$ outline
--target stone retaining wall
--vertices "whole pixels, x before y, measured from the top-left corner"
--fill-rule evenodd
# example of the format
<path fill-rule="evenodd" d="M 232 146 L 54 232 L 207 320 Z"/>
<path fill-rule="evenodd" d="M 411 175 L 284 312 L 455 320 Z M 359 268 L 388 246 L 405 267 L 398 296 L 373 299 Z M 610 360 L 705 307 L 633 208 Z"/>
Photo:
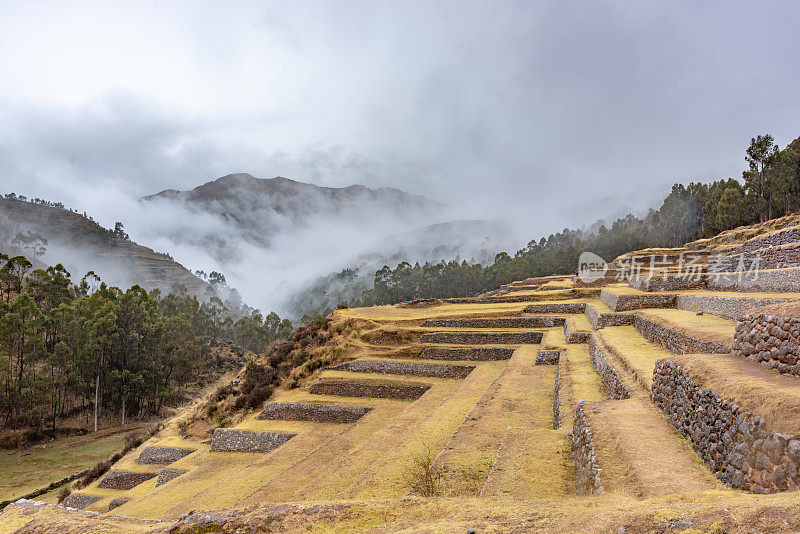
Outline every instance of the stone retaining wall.
<path fill-rule="evenodd" d="M 353 423 L 371 411 L 371 407 L 308 404 L 294 403 L 275 403 L 267 403 L 261 413 L 255 419 L 263 420 L 307 421 L 329 423 Z"/>
<path fill-rule="evenodd" d="M 126 503 L 130 501 L 127 499 L 116 498 L 109 501 L 107 512 L 108 511 L 110 511 L 121 506 Z"/>
<path fill-rule="evenodd" d="M 340 381 L 324 381 L 313 384 L 308 391 L 313 394 L 368 398 L 382 398 L 406 400 L 415 400 L 422 396 L 431 386 L 427 384 L 409 384 L 375 383 Z"/>
<path fill-rule="evenodd" d="M 245 430 L 219 428 L 215 429 L 212 437 L 210 451 L 213 452 L 253 452 L 264 453 L 269 452 L 279 447 L 284 444 L 296 435 L 291 433 L 269 432 L 260 432 Z"/>
<path fill-rule="evenodd" d="M 776 372 L 789 375 L 800 376 L 800 318 L 776 316 L 769 313 L 759 311 L 747 315 L 737 323 L 732 346 L 731 355 L 742 357 L 758 362 Z"/>
<path fill-rule="evenodd" d="M 103 499 L 105 497 L 91 495 L 72 493 L 59 505 L 65 508 L 69 508 L 81 510 Z"/>
<path fill-rule="evenodd" d="M 589 304 L 587 304 L 585 310 L 585 315 L 594 329 L 601 329 L 610 326 L 619 326 L 632 325 L 634 321 L 634 316 L 631 314 L 600 314 L 595 308 Z"/>
<path fill-rule="evenodd" d="M 792 269 L 770 270 L 761 270 L 756 272 L 732 273 L 720 273 L 709 275 L 707 283 L 709 289 L 724 291 L 751 292 L 800 292 L 800 269 L 794 268 Z"/>
<path fill-rule="evenodd" d="M 736 254 L 755 251 L 760 249 L 793 243 L 800 241 L 800 227 L 794 226 L 774 233 L 766 236 L 753 238 L 749 240 L 732 252 Z"/>
<path fill-rule="evenodd" d="M 731 347 L 718 343 L 699 339 L 682 332 L 668 328 L 652 320 L 636 315 L 634 323 L 637 329 L 643 336 L 651 342 L 666 349 L 678 354 L 706 353 L 726 354 L 730 353 Z"/>
<path fill-rule="evenodd" d="M 394 362 L 367 360 L 354 360 L 327 368 L 333 370 L 353 372 L 406 375 L 427 377 L 464 379 L 474 370 L 474 366 L 404 362 Z"/>
<path fill-rule="evenodd" d="M 589 345 L 590 359 L 592 366 L 600 378 L 604 390 L 608 395 L 610 399 L 625 399 L 630 398 L 630 393 L 629 389 L 622 380 L 613 365 L 609 363 L 606 356 L 597 342 L 596 336 L 592 335 L 589 339 Z"/>
<path fill-rule="evenodd" d="M 186 473 L 188 471 L 180 470 L 163 468 L 158 474 L 156 481 L 156 487 L 160 486 Z"/>
<path fill-rule="evenodd" d="M 149 465 L 166 464 L 172 463 L 196 451 L 196 449 L 171 447 L 149 446 L 145 446 L 137 459 L 137 464 Z"/>
<path fill-rule="evenodd" d="M 648 308 L 674 308 L 676 299 L 675 295 L 658 295 L 654 294 L 640 295 L 619 295 L 602 289 L 599 299 L 615 312 L 626 311 Z"/>
<path fill-rule="evenodd" d="M 120 490 L 128 490 L 140 484 L 157 476 L 157 473 L 139 472 L 134 472 L 122 470 L 110 470 L 100 482 L 97 487 L 102 488 Z"/>
<path fill-rule="evenodd" d="M 591 332 L 575 332 L 570 329 L 568 322 L 565 322 L 564 328 L 564 332 L 566 343 L 570 344 L 575 343 L 587 343 L 591 335 Z"/>
<path fill-rule="evenodd" d="M 553 429 L 559 429 L 561 426 L 561 397 L 560 393 L 561 379 L 561 363 L 560 352 L 557 364 L 557 368 L 554 388 L 553 403 Z"/>
<path fill-rule="evenodd" d="M 541 342 L 543 332 L 444 332 L 427 333 L 421 336 L 421 343 L 460 344 L 537 344 Z"/>
<path fill-rule="evenodd" d="M 580 401 L 576 409 L 573 428 L 570 433 L 571 445 L 571 457 L 575 470 L 576 494 L 581 495 L 600 493 L 604 491 L 599 474 L 599 469 L 596 462 L 591 431 L 584 411 L 584 401 Z"/>
<path fill-rule="evenodd" d="M 547 349 L 543 350 L 541 349 L 537 351 L 537 356 L 535 361 L 535 365 L 554 365 L 558 363 L 560 359 L 561 354 L 561 350 L 551 349 Z"/>
<path fill-rule="evenodd" d="M 635 289 L 648 292 L 663 291 L 678 291 L 696 289 L 702 289 L 706 287 L 706 273 L 694 273 L 684 276 L 667 276 L 656 274 L 652 276 L 640 276 L 630 277 L 628 281 L 628 286 Z"/>
<path fill-rule="evenodd" d="M 431 347 L 423 349 L 420 356 L 423 359 L 427 359 L 451 361 L 489 361 L 506 360 L 511 358 L 515 349 L 502 347 L 464 348 L 452 348 Z"/>
<path fill-rule="evenodd" d="M 800 488 L 800 435 L 791 436 L 777 433 L 769 429 L 764 419 L 743 409 L 696 382 L 678 363 L 660 359 L 655 366 L 651 396 L 653 402 L 666 413 L 673 425 L 689 439 L 698 455 L 718 478 L 732 488 L 759 493 L 793 490 Z"/>
<path fill-rule="evenodd" d="M 676 308 L 689 311 L 706 313 L 734 320 L 740 320 L 746 315 L 749 310 L 759 307 L 788 301 L 790 299 L 772 298 L 756 298 L 734 297 L 682 295 L 677 295 L 676 304 Z"/>
<path fill-rule="evenodd" d="M 425 321 L 420 325 L 424 327 L 455 328 L 545 328 L 559 326 L 563 326 L 564 322 L 564 318 L 558 317 L 499 317 L 497 318 L 446 319 L 434 319 Z"/>
<path fill-rule="evenodd" d="M 540 304 L 532 304 L 527 306 L 524 310 L 525 313 L 548 313 L 575 314 L 584 313 L 585 303 L 562 303 Z"/>

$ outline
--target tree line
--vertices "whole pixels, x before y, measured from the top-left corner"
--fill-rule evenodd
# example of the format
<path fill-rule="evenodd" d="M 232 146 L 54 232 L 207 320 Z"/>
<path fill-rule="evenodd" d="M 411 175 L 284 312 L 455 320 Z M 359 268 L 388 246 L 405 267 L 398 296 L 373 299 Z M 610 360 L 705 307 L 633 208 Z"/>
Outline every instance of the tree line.
<path fill-rule="evenodd" d="M 162 295 L 157 289 L 149 292 L 136 285 L 126 290 L 104 284 L 92 271 L 75 284 L 62 264 L 36 270 L 24 256 L 0 254 L 0 430 L 26 428 L 55 430 L 61 421 L 76 414 L 92 418 L 94 429 L 103 414 L 116 414 L 123 425 L 129 418 L 161 413 L 162 407 L 180 400 L 184 386 L 207 376 L 215 361 L 213 346 L 228 342 L 257 353 L 263 353 L 274 340 L 287 338 L 293 329 L 291 322 L 272 313 L 263 316 L 257 309 L 236 317 L 217 296 L 200 302 L 195 296 L 179 292 Z"/>
<path fill-rule="evenodd" d="M 492 264 L 486 266 L 470 262 L 454 260 L 412 265 L 408 262 L 400 262 L 394 269 L 386 265 L 375 273 L 372 288 L 360 293 L 360 297 L 343 304 L 358 306 L 396 303 L 416 299 L 472 296 L 524 278 L 576 272 L 579 255 L 585 251 L 591 251 L 609 260 L 632 250 L 656 247 L 675 247 L 696 239 L 712 237 L 725 230 L 764 221 L 800 210 L 800 137 L 783 149 L 778 148 L 771 135 L 758 135 L 751 140 L 744 157 L 749 167 L 742 173 L 742 180 L 728 179 L 705 183 L 675 184 L 658 210 L 652 209 L 642 219 L 631 214 L 608 225 L 601 220 L 589 230 L 565 229 L 548 237 L 530 241 L 526 247 L 511 255 L 505 252 L 497 254 Z"/>

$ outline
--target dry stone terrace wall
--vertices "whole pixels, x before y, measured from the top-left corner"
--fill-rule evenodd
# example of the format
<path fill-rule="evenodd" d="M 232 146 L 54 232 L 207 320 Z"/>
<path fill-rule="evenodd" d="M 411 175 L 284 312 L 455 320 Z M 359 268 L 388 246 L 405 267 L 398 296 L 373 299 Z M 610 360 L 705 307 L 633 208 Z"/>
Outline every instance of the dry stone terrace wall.
<path fill-rule="evenodd" d="M 794 226 L 771 234 L 766 236 L 752 238 L 736 249 L 728 253 L 732 254 L 737 254 L 755 251 L 761 249 L 794 243 L 800 241 L 800 226 Z"/>
<path fill-rule="evenodd" d="M 186 473 L 188 471 L 172 469 L 164 468 L 158 474 L 156 481 L 156 487 L 160 486 Z"/>
<path fill-rule="evenodd" d="M 424 359 L 442 360 L 449 361 L 489 361 L 506 360 L 511 358 L 515 349 L 511 348 L 499 347 L 463 348 L 452 348 L 430 347 L 423 350 L 420 357 Z"/>
<path fill-rule="evenodd" d="M 427 384 L 374 383 L 362 382 L 334 381 L 323 381 L 312 385 L 309 391 L 314 394 L 369 398 L 381 398 L 405 400 L 415 400 L 422 396 L 431 386 Z"/>
<path fill-rule="evenodd" d="M 296 435 L 291 433 L 269 432 L 260 432 L 245 430 L 217 428 L 213 434 L 210 448 L 211 452 L 250 452 L 267 453 L 279 447 Z"/>
<path fill-rule="evenodd" d="M 703 353 L 728 354 L 731 349 L 730 347 L 719 343 L 703 340 L 682 332 L 668 328 L 652 320 L 636 315 L 634 323 L 638 331 L 649 341 L 674 353 L 681 354 Z"/>
<path fill-rule="evenodd" d="M 169 447 L 151 446 L 146 446 L 141 452 L 137 460 L 137 464 L 149 465 L 164 464 L 169 464 L 174 462 L 195 451 L 197 449 Z"/>
<path fill-rule="evenodd" d="M 591 431 L 584 410 L 584 401 L 580 401 L 576 409 L 573 428 L 570 434 L 571 442 L 571 456 L 575 469 L 576 494 L 581 495 L 602 493 L 604 489 L 600 480 L 598 466 L 596 462 Z"/>
<path fill-rule="evenodd" d="M 532 304 L 527 306 L 524 310 L 525 313 L 546 313 L 569 314 L 577 314 L 584 313 L 585 307 L 585 303 L 581 302 L 579 303 L 561 303 L 539 304 Z"/>
<path fill-rule="evenodd" d="M 653 402 L 666 413 L 674 426 L 690 440 L 697 454 L 717 477 L 731 487 L 757 493 L 770 493 L 778 491 L 796 490 L 800 485 L 800 435 L 785 435 L 770 430 L 765 420 L 759 416 L 744 410 L 693 380 L 678 363 L 660 359 L 655 366 L 651 395 Z"/>
<path fill-rule="evenodd" d="M 439 332 L 422 334 L 421 343 L 460 344 L 537 344 L 541 342 L 543 332 L 530 332 Z"/>
<path fill-rule="evenodd" d="M 72 493 L 59 505 L 66 508 L 71 508 L 81 510 L 103 499 L 105 497 L 84 494 Z"/>
<path fill-rule="evenodd" d="M 128 500 L 130 499 L 125 499 L 115 498 L 117 499 L 113 499 L 109 502 L 107 511 L 110 511 L 130 501 Z"/>
<path fill-rule="evenodd" d="M 563 326 L 565 319 L 560 317 L 500 317 L 496 318 L 447 319 L 436 319 L 424 321 L 420 326 L 424 327 L 453 328 L 546 328 L 558 326 Z"/>
<path fill-rule="evenodd" d="M 371 407 L 355 406 L 325 405 L 293 403 L 276 403 L 267 403 L 256 419 L 264 420 L 310 421 L 326 423 L 353 423 L 371 411 Z"/>
<path fill-rule="evenodd" d="M 734 320 L 741 320 L 747 313 L 751 309 L 768 305 L 780 303 L 788 301 L 790 299 L 772 298 L 758 298 L 707 296 L 685 295 L 677 295 L 676 302 L 676 308 L 689 311 L 706 313 Z"/>
<path fill-rule="evenodd" d="M 717 273 L 709 276 L 707 283 L 709 289 L 724 291 L 753 292 L 800 292 L 800 269 L 796 268 L 776 270 L 760 270 L 756 272 L 730 273 Z"/>
<path fill-rule="evenodd" d="M 587 343 L 592 333 L 588 332 L 578 332 L 572 331 L 567 320 L 564 325 L 564 331 L 566 343 L 570 344 L 575 343 Z"/>
<path fill-rule="evenodd" d="M 331 367 L 327 369 L 342 371 L 371 373 L 394 374 L 428 377 L 464 379 L 474 370 L 474 366 L 404 362 L 394 362 L 363 360 L 354 360 Z"/>
<path fill-rule="evenodd" d="M 628 281 L 628 286 L 635 289 L 648 292 L 661 291 L 675 291 L 695 289 L 701 289 L 706 287 L 706 277 L 705 273 L 693 273 L 689 276 L 673 276 L 669 275 L 639 276 L 630 277 Z"/>
<path fill-rule="evenodd" d="M 537 356 L 535 361 L 535 365 L 555 365 L 560 361 L 561 351 L 553 349 L 547 350 L 541 350 L 537 351 Z"/>
<path fill-rule="evenodd" d="M 610 399 L 625 399 L 630 398 L 630 393 L 629 389 L 622 380 L 614 367 L 608 361 L 606 356 L 597 340 L 596 336 L 592 335 L 589 339 L 589 343 L 590 359 L 592 366 L 599 376 L 604 390 L 608 395 Z"/>
<path fill-rule="evenodd" d="M 617 326 L 632 325 L 635 317 L 631 314 L 600 314 L 595 308 L 589 304 L 587 304 L 585 310 L 585 315 L 592 325 L 594 329 L 601 329 L 610 326 Z"/>
<path fill-rule="evenodd" d="M 676 299 L 675 295 L 620 295 L 606 290 L 602 290 L 600 296 L 600 300 L 615 312 L 626 311 L 648 308 L 674 308 Z"/>
<path fill-rule="evenodd" d="M 120 490 L 128 490 L 140 484 L 157 476 L 157 473 L 150 473 L 134 472 L 122 470 L 110 470 L 100 482 L 97 487 L 102 488 Z"/>
<path fill-rule="evenodd" d="M 755 312 L 745 316 L 743 320 L 738 322 L 733 340 L 731 354 L 758 362 L 776 372 L 789 375 L 800 376 L 800 318 L 779 316 L 772 315 L 766 312 Z"/>

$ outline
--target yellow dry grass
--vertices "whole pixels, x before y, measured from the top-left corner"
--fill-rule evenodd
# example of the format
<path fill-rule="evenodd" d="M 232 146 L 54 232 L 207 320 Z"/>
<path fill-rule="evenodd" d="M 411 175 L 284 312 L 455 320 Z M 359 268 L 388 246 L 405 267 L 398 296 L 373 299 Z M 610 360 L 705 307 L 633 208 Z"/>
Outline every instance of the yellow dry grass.
<path fill-rule="evenodd" d="M 603 400 L 607 397 L 603 391 L 599 377 L 591 365 L 588 344 L 569 344 L 566 351 L 561 354 L 561 414 L 562 428 L 571 429 L 573 424 L 575 410 L 580 400 L 595 401 Z"/>
<path fill-rule="evenodd" d="M 657 323 L 667 328 L 686 333 L 701 340 L 714 342 L 728 347 L 731 345 L 736 326 L 736 321 L 708 314 L 698 315 L 695 312 L 675 309 L 650 309 L 637 311 L 636 313 Z"/>
<path fill-rule="evenodd" d="M 478 495 L 487 478 L 506 430 L 510 426 L 527 426 L 537 428 L 552 428 L 552 396 L 555 378 L 555 366 L 549 365 L 534 366 L 537 346 L 527 346 L 517 350 L 509 361 L 503 376 L 492 386 L 442 452 L 435 463 L 443 472 L 443 494 L 448 496 L 465 495 Z"/>
<path fill-rule="evenodd" d="M 583 404 L 592 431 L 595 455 L 601 470 L 600 477 L 605 489 L 630 495 L 639 498 L 673 494 L 720 490 L 724 488 L 697 457 L 688 442 L 682 438 L 661 412 L 647 398 L 636 398 L 620 401 L 609 401 Z"/>
<path fill-rule="evenodd" d="M 609 327 L 599 330 L 596 335 L 600 337 L 604 344 L 633 376 L 643 388 L 650 390 L 652 386 L 652 379 L 655 362 L 660 359 L 671 357 L 673 353 L 651 343 L 639 333 L 634 326 L 622 326 L 618 327 Z"/>
<path fill-rule="evenodd" d="M 482 497 L 492 499 L 501 498 L 517 500 L 527 500 L 537 498 L 552 498 L 559 495 L 566 496 L 574 493 L 574 469 L 570 456 L 570 440 L 565 432 L 538 428 L 516 427 L 508 427 L 490 474 L 481 492 Z"/>

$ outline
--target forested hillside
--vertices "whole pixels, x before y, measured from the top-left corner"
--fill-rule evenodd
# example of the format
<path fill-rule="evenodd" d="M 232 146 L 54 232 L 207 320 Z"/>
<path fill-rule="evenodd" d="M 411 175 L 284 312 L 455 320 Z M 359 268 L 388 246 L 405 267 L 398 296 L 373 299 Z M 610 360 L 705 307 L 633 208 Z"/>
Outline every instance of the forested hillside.
<path fill-rule="evenodd" d="M 43 430 L 55 431 L 69 417 L 82 416 L 94 429 L 101 414 L 116 414 L 123 425 L 127 418 L 159 414 L 164 406 L 179 402 L 192 387 L 225 370 L 236 369 L 242 364 L 245 350 L 262 354 L 274 340 L 287 337 L 292 332 L 292 324 L 273 313 L 263 317 L 257 310 L 236 319 L 218 297 L 212 297 L 204 302 L 187 293 L 162 295 L 158 288 L 149 292 L 137 285 L 125 290 L 105 284 L 92 272 L 76 282 L 61 264 L 37 269 L 23 256 L 0 255 L 0 430 L 7 439 L 9 430 L 24 429 L 29 439 L 36 439 Z M 233 350 L 220 351 L 223 346 Z"/>
<path fill-rule="evenodd" d="M 627 251 L 655 247 L 674 247 L 699 238 L 711 237 L 725 230 L 782 216 L 800 209 L 800 137 L 781 150 L 770 135 L 759 135 L 752 139 L 745 156 L 749 168 L 742 173 L 742 180 L 729 178 L 708 183 L 675 184 L 658 210 L 652 210 L 642 219 L 631 214 L 608 225 L 602 220 L 590 231 L 566 229 L 548 237 L 530 241 L 527 246 L 513 254 L 499 253 L 491 265 L 485 266 L 464 261 L 444 261 L 434 264 L 411 264 L 402 261 L 393 269 L 386 265 L 375 274 L 374 287 L 363 292 L 360 298 L 348 304 L 359 306 L 395 303 L 411 299 L 471 296 L 523 278 L 575 272 L 581 252 L 591 251 L 609 260 Z"/>

